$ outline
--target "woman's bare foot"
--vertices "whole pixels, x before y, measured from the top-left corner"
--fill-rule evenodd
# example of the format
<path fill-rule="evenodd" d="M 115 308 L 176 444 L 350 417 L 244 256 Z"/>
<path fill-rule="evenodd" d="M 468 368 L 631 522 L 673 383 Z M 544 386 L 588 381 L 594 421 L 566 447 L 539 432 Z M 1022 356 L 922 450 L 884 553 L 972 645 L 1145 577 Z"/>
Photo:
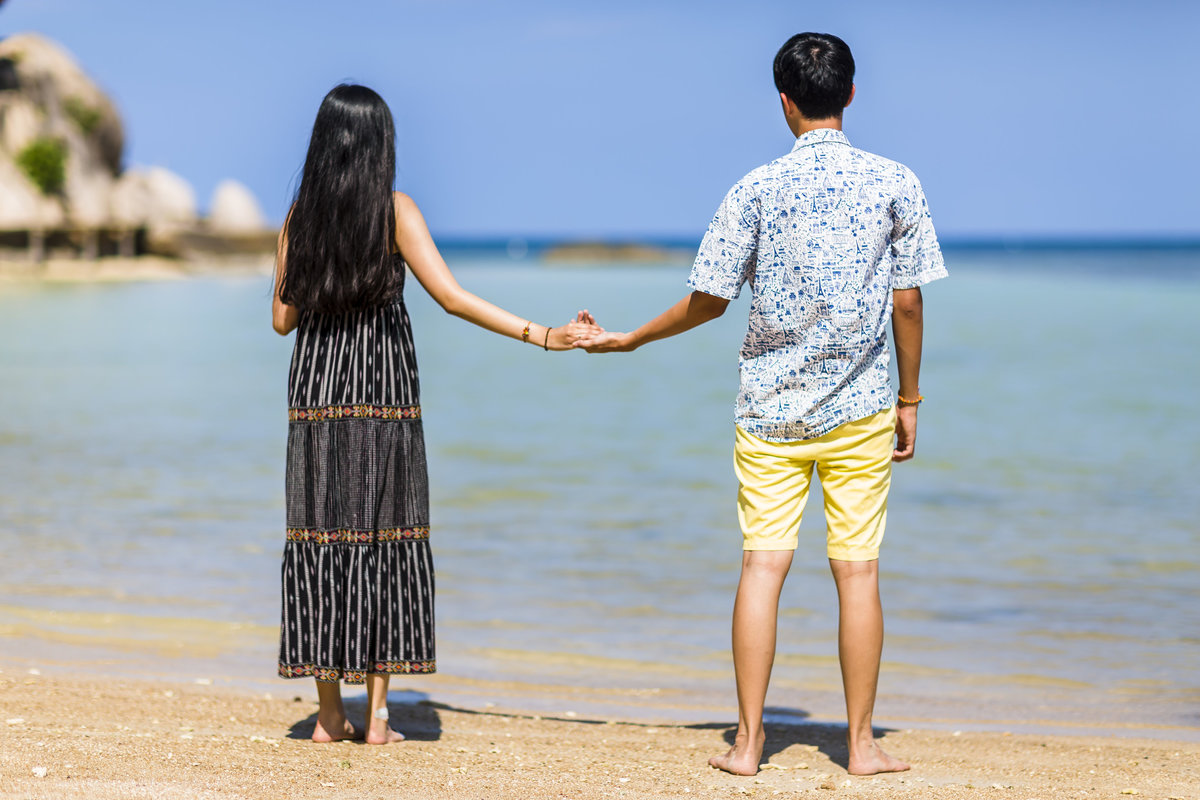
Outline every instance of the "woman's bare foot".
<path fill-rule="evenodd" d="M 402 734 L 392 729 L 386 719 L 372 719 L 369 724 L 367 730 L 365 740 L 366 744 L 379 745 L 395 743 L 405 740 L 405 738 Z"/>
<path fill-rule="evenodd" d="M 711 766 L 736 775 L 752 776 L 758 774 L 760 761 L 765 742 L 765 734 L 761 734 L 757 737 L 753 738 L 739 734 L 735 740 L 734 744 L 727 753 L 710 758 L 708 762 Z"/>
<path fill-rule="evenodd" d="M 324 725 L 319 715 L 311 738 L 313 742 L 324 743 L 354 739 L 358 737 L 358 732 L 343 715 L 339 721 L 335 719 L 329 721 Z M 336 736 L 330 731 L 337 732 Z"/>
<path fill-rule="evenodd" d="M 386 673 L 369 673 L 366 679 L 368 702 L 365 740 L 367 744 L 380 745 L 396 743 L 404 740 L 404 736 L 390 728 L 387 704 L 387 689 L 390 676 Z"/>
<path fill-rule="evenodd" d="M 892 757 L 882 750 L 875 741 L 871 741 L 869 745 L 859 748 L 857 752 L 852 749 L 849 756 L 847 772 L 854 775 L 873 775 L 882 773 L 906 771 L 910 769 L 910 765 Z"/>

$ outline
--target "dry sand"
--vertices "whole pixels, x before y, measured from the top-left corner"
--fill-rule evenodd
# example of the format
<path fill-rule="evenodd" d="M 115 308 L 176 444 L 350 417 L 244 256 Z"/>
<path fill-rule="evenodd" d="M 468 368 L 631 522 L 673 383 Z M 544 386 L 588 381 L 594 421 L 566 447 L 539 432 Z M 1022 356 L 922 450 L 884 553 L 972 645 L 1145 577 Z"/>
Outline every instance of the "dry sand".
<path fill-rule="evenodd" d="M 26 798 L 468 798 L 531 800 L 535 798 L 827 797 L 900 798 L 1181 798 L 1200 800 L 1200 745 L 1170 741 L 967 732 L 893 731 L 883 737 L 884 748 L 914 764 L 910 773 L 862 778 L 849 776 L 844 769 L 844 727 L 816 724 L 770 727 L 766 767 L 754 778 L 730 776 L 707 767 L 706 758 L 726 748 L 733 729 L 724 723 L 657 725 L 579 716 L 548 717 L 439 703 L 392 704 L 393 725 L 409 735 L 409 741 L 381 748 L 350 742 L 317 745 L 308 740 L 317 710 L 307 691 L 270 696 L 193 683 L 102 681 L 7 670 L 0 674 L 0 796 Z M 362 715 L 361 693 L 350 692 L 348 707 L 354 718 Z"/>

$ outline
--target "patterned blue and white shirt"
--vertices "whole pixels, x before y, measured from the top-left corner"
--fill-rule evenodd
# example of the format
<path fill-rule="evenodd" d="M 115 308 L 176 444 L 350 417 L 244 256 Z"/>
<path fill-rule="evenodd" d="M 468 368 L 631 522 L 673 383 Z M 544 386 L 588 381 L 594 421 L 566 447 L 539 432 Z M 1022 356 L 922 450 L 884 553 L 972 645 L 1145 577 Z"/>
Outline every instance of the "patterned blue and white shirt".
<path fill-rule="evenodd" d="M 814 439 L 845 423 L 866 417 L 895 404 L 889 377 L 888 328 L 892 310 L 892 290 L 917 287 L 947 275 L 921 185 L 910 168 L 851 146 L 841 130 L 819 129 L 801 135 L 790 153 L 749 173 L 730 190 L 707 230 L 687 284 L 694 290 L 734 300 L 746 281 L 753 289 L 747 333 L 740 354 L 740 384 L 735 421 L 745 432 L 770 441 Z"/>

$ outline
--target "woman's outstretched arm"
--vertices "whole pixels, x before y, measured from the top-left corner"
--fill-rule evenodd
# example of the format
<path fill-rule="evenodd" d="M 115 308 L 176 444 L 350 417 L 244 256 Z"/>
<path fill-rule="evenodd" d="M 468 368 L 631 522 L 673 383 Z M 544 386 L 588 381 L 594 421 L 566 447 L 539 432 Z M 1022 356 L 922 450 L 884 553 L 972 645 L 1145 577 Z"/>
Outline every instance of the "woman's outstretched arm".
<path fill-rule="evenodd" d="M 395 192 L 396 225 L 396 246 L 413 274 L 429 294 L 445 311 L 496 333 L 518 340 L 526 338 L 529 343 L 555 350 L 571 349 L 575 342 L 587 336 L 593 336 L 603 332 L 585 312 L 581 312 L 576 319 L 566 325 L 550 328 L 517 316 L 463 289 L 458 283 L 437 249 L 421 213 L 411 198 L 401 192 Z"/>

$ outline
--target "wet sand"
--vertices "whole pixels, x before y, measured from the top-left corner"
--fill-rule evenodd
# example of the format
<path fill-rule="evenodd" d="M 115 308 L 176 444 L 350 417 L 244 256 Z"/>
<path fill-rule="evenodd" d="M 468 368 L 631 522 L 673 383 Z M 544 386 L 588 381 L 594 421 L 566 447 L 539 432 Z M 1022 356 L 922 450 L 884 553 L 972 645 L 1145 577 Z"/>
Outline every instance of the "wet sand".
<path fill-rule="evenodd" d="M 6 668 L 0 675 L 0 702 L 4 739 L 0 754 L 0 796 L 30 798 L 383 798 L 632 798 L 821 796 L 955 798 L 1058 798 L 1097 797 L 1200 798 L 1200 745 L 1172 741 L 945 731 L 895 730 L 882 734 L 883 747 L 914 765 L 909 773 L 860 778 L 845 773 L 844 727 L 824 724 L 770 726 L 766 766 L 757 777 L 734 777 L 707 767 L 707 758 L 729 746 L 732 723 L 652 724 L 567 713 L 549 716 L 439 702 L 436 696 L 417 702 L 398 702 L 410 693 L 392 694 L 392 724 L 410 737 L 408 742 L 380 748 L 351 742 L 318 745 L 309 741 L 317 711 L 307 682 L 282 684 L 270 694 L 191 682 L 96 680 Z M 351 717 L 360 717 L 364 706 L 360 691 L 347 692 Z"/>

